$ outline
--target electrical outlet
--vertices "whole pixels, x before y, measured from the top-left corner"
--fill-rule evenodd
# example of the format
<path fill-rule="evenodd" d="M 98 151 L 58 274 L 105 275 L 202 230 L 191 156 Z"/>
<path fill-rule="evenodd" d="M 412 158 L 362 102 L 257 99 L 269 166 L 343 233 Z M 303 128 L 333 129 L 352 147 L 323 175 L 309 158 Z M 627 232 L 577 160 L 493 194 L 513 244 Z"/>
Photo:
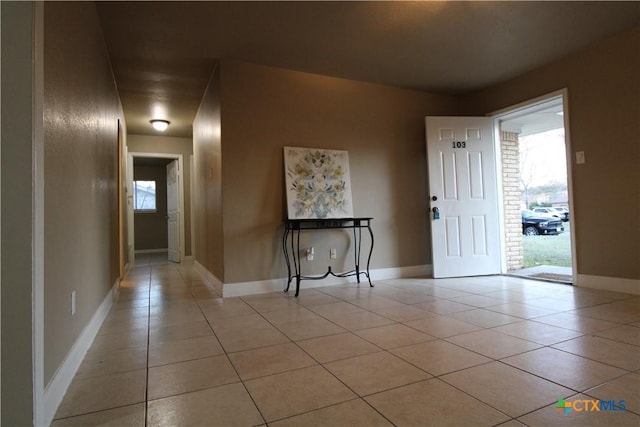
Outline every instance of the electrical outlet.
<path fill-rule="evenodd" d="M 76 312 L 76 291 L 72 291 L 71 296 L 71 315 L 74 316 Z"/>
<path fill-rule="evenodd" d="M 335 248 L 331 248 L 330 251 L 330 259 L 336 259 L 337 255 L 336 249 Z"/>

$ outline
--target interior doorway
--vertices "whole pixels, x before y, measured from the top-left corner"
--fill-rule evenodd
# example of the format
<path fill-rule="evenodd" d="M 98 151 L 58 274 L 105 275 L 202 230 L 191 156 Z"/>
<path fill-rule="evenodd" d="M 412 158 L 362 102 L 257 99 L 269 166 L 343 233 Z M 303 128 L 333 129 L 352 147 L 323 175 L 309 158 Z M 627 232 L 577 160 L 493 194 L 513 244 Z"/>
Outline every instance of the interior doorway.
<path fill-rule="evenodd" d="M 149 153 L 142 153 L 130 152 L 127 159 L 128 179 L 127 186 L 128 204 L 128 247 L 129 259 L 133 260 L 138 266 L 138 260 L 150 257 L 161 257 L 166 261 L 171 253 L 173 262 L 181 262 L 184 257 L 184 195 L 182 189 L 182 184 L 183 159 L 181 154 Z M 171 176 L 168 166 L 173 166 Z M 168 192 L 173 188 L 172 194 Z"/>
<path fill-rule="evenodd" d="M 575 263 L 575 237 L 572 228 L 574 217 L 571 186 L 571 166 L 566 104 L 566 90 L 509 109 L 495 116 L 502 159 L 503 239 L 503 271 L 509 274 L 530 278 L 568 283 L 574 283 Z"/>

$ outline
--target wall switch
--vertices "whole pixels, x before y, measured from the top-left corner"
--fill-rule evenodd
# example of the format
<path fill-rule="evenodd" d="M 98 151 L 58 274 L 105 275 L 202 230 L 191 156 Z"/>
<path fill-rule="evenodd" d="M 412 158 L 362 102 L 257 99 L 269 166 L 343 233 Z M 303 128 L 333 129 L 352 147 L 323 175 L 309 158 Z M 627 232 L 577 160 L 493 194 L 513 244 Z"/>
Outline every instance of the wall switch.
<path fill-rule="evenodd" d="M 336 259 L 337 253 L 335 248 L 331 248 L 330 251 L 330 259 Z"/>
<path fill-rule="evenodd" d="M 71 296 L 71 315 L 74 316 L 76 312 L 76 291 L 72 291 Z"/>
<path fill-rule="evenodd" d="M 583 151 L 579 151 L 575 153 L 576 159 L 576 164 L 584 164 L 585 162 L 585 152 Z"/>
<path fill-rule="evenodd" d="M 314 257 L 314 249 L 315 248 L 311 247 L 306 251 L 306 257 L 307 261 L 313 261 Z"/>

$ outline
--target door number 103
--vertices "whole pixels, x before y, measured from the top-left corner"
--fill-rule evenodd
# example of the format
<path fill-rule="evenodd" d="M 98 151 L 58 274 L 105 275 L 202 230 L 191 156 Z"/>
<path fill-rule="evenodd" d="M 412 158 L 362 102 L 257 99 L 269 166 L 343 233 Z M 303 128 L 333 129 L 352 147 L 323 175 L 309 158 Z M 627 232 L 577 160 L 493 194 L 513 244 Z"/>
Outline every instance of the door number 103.
<path fill-rule="evenodd" d="M 452 148 L 456 149 L 457 148 L 466 148 L 466 141 L 453 141 L 452 144 Z"/>

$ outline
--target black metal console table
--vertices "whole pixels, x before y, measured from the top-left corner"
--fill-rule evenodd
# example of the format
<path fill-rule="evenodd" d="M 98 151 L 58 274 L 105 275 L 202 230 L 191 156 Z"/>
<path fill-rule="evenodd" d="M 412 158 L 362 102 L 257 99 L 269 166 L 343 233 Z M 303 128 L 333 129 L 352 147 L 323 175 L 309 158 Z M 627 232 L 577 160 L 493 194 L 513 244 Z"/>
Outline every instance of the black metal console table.
<path fill-rule="evenodd" d="M 283 240 L 282 244 L 288 272 L 288 281 L 285 292 L 288 292 L 292 280 L 296 278 L 296 290 L 295 297 L 299 295 L 300 281 L 305 279 L 316 280 L 323 279 L 330 275 L 337 277 L 341 277 L 356 276 L 357 283 L 360 283 L 360 274 L 364 274 L 367 278 L 370 286 L 373 287 L 370 276 L 369 271 L 370 262 L 373 250 L 374 240 L 373 232 L 371 228 L 371 222 L 373 218 L 341 218 L 337 219 L 288 219 L 284 221 L 284 226 Z M 300 233 L 304 230 L 323 230 L 326 229 L 353 229 L 355 269 L 344 273 L 337 274 L 332 271 L 330 265 L 326 274 L 319 276 L 304 276 L 301 271 L 300 248 Z M 371 240 L 367 261 L 366 271 L 361 271 L 360 266 L 360 258 L 362 242 L 362 230 L 364 227 L 368 230 Z M 290 240 L 291 260 L 289 255 L 289 251 L 287 247 L 288 240 Z M 291 262 L 293 260 L 294 273 L 292 276 Z"/>

